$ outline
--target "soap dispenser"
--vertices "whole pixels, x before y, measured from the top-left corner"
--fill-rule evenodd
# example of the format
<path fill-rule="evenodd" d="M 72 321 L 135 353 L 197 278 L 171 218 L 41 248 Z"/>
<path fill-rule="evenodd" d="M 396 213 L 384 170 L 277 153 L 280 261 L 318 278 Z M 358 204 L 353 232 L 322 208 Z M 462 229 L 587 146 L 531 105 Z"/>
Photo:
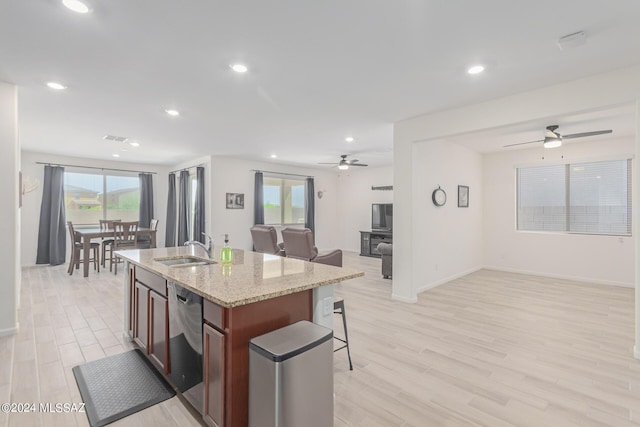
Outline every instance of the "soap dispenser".
<path fill-rule="evenodd" d="M 231 247 L 230 247 L 228 243 L 229 241 L 228 234 L 225 234 L 224 241 L 224 246 L 221 250 L 221 262 L 224 263 L 231 263 L 232 261 L 233 255 L 233 251 Z"/>

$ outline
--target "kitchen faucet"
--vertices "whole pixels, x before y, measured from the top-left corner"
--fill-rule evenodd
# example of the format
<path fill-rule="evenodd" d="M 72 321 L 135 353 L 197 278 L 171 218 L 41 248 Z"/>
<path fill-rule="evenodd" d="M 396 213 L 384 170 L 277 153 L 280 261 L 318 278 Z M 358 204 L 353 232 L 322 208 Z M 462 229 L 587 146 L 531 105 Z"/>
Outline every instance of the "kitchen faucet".
<path fill-rule="evenodd" d="M 213 258 L 213 241 L 212 237 L 203 232 L 202 231 L 202 235 L 204 235 L 208 241 L 207 245 L 205 245 L 199 241 L 194 240 L 192 241 L 188 241 L 184 243 L 184 246 L 194 245 L 202 247 L 207 253 L 210 260 L 214 259 Z"/>

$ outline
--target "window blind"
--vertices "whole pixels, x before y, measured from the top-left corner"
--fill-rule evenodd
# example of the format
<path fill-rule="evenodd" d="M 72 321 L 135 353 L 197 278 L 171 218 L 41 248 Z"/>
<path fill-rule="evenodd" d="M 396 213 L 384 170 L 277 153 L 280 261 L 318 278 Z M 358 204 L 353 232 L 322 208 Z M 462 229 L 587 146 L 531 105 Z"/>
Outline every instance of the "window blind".
<path fill-rule="evenodd" d="M 536 231 L 552 231 L 588 234 L 631 235 L 631 169 L 631 159 L 621 160 L 517 168 L 517 230 Z"/>

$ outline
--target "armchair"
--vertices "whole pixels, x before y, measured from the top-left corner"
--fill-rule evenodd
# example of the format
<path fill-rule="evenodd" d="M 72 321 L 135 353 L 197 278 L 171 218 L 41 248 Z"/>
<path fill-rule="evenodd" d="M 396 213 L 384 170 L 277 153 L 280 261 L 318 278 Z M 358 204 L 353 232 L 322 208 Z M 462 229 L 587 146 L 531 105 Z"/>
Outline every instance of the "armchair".
<path fill-rule="evenodd" d="M 307 228 L 300 229 L 296 228 L 284 228 L 282 232 L 286 257 L 300 259 L 313 262 L 342 267 L 342 251 L 339 249 L 323 254 L 319 254 L 317 248 L 313 244 L 313 234 L 311 230 Z"/>
<path fill-rule="evenodd" d="M 258 252 L 277 255 L 281 256 L 285 256 L 284 247 L 283 243 L 277 243 L 277 232 L 274 226 L 260 225 L 254 225 L 250 230 L 252 235 L 254 250 Z"/>
<path fill-rule="evenodd" d="M 383 278 L 388 279 L 392 278 L 392 244 L 388 243 L 379 243 L 377 247 L 378 252 L 381 254 L 382 262 L 382 272 Z"/>

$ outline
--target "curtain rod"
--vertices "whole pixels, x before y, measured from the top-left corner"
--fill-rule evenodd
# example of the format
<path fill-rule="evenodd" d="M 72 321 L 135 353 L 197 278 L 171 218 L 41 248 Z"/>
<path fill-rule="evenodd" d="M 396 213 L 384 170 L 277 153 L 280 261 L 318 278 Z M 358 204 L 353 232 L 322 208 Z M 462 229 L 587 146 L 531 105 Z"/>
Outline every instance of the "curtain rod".
<path fill-rule="evenodd" d="M 172 171 L 168 172 L 171 174 L 172 173 L 179 172 L 191 169 L 191 168 L 200 167 L 206 166 L 203 164 L 197 164 L 199 165 L 195 165 L 187 167 Z"/>
<path fill-rule="evenodd" d="M 276 174 L 280 175 L 297 176 L 301 177 L 314 178 L 314 176 L 308 175 L 297 174 L 289 173 L 276 172 L 272 171 L 267 171 L 261 170 L 251 169 L 251 171 L 258 172 L 262 172 Z"/>
<path fill-rule="evenodd" d="M 154 174 L 158 174 L 155 172 L 151 172 L 131 170 L 110 168 L 85 166 L 66 164 L 46 162 L 36 162 L 36 164 L 39 164 L 53 166 L 58 166 L 73 167 L 91 169 L 112 171 L 129 172 L 137 173 Z"/>

